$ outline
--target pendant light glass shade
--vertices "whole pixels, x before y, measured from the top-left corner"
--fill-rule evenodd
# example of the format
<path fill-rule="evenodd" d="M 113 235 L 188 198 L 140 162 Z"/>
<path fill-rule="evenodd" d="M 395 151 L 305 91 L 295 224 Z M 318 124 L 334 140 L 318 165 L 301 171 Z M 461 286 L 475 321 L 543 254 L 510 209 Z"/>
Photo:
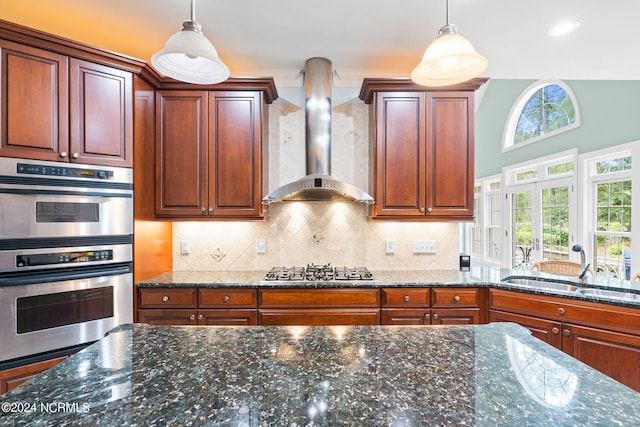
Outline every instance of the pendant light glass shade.
<path fill-rule="evenodd" d="M 215 84 L 226 80 L 230 74 L 228 67 L 221 61 L 214 46 L 203 34 L 200 26 L 194 19 L 194 5 L 192 0 L 192 19 L 183 23 L 183 29 L 170 37 L 163 48 L 151 57 L 151 62 L 154 68 L 166 75 L 177 80 L 195 84 Z"/>
<path fill-rule="evenodd" d="M 420 85 L 434 87 L 451 85 L 463 82 L 476 77 L 486 70 L 488 63 L 487 59 L 477 53 L 469 41 L 456 33 L 455 26 L 447 24 L 439 30 L 439 36 L 427 49 L 420 64 L 411 72 L 411 80 Z"/>

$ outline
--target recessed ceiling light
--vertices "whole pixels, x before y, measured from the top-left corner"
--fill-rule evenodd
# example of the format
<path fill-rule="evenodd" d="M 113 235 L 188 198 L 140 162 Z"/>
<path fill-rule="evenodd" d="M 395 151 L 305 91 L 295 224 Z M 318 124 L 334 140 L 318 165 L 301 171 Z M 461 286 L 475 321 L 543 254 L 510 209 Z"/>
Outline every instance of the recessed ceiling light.
<path fill-rule="evenodd" d="M 559 23 L 554 26 L 550 29 L 549 29 L 547 33 L 549 36 L 556 37 L 562 36 L 572 32 L 579 28 L 581 24 L 579 21 L 574 20 L 572 21 L 567 21 Z"/>

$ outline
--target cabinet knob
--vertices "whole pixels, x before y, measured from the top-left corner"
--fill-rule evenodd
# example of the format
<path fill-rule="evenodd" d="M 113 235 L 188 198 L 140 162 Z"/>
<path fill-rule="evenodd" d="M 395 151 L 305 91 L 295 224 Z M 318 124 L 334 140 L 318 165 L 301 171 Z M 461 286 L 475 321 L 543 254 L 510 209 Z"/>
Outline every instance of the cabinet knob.
<path fill-rule="evenodd" d="M 565 313 L 565 309 L 561 307 L 559 309 L 558 307 L 558 311 L 557 309 L 559 315 L 564 315 Z"/>
<path fill-rule="evenodd" d="M 410 300 L 410 297 L 407 295 L 404 296 L 404 301 L 407 302 L 411 301 Z"/>
<path fill-rule="evenodd" d="M 202 213 L 206 213 L 206 208 L 205 207 L 201 207 L 201 211 Z"/>
<path fill-rule="evenodd" d="M 460 297 L 459 295 L 455 295 L 454 297 L 454 301 L 459 302 L 461 298 Z"/>
<path fill-rule="evenodd" d="M 203 314 L 199 314 L 198 316 L 198 320 L 203 320 L 204 317 Z"/>
<path fill-rule="evenodd" d="M 68 154 L 66 151 L 63 151 L 59 153 L 59 156 L 62 158 L 66 158 Z"/>
<path fill-rule="evenodd" d="M 568 337 L 569 336 L 571 335 L 571 331 L 568 329 L 564 329 L 563 331 L 563 335 Z"/>
<path fill-rule="evenodd" d="M 420 207 L 420 209 L 419 209 L 421 213 L 424 213 L 425 212 L 425 208 L 424 207 Z"/>
<path fill-rule="evenodd" d="M 223 298 L 224 303 L 225 302 L 229 302 L 230 301 L 230 297 L 227 295 L 226 294 Z"/>
<path fill-rule="evenodd" d="M 79 158 L 79 153 L 75 152 L 72 154 L 72 158 L 76 159 Z"/>
<path fill-rule="evenodd" d="M 430 206 L 428 209 L 427 207 L 427 212 L 432 212 L 433 210 L 432 206 L 431 208 Z"/>
<path fill-rule="evenodd" d="M 208 210 L 209 214 L 213 212 L 213 208 L 211 207 L 209 207 Z"/>
<path fill-rule="evenodd" d="M 439 317 L 440 316 L 436 313 L 434 313 L 433 316 L 434 319 L 438 319 Z"/>
<path fill-rule="evenodd" d="M 196 317 L 193 313 L 192 315 L 189 316 L 189 320 L 194 321 Z"/>
<path fill-rule="evenodd" d="M 558 327 L 553 327 L 551 330 L 552 334 L 557 335 L 558 335 L 560 331 Z"/>
<path fill-rule="evenodd" d="M 166 295 L 162 297 L 162 301 L 165 302 L 167 302 L 169 299 L 170 298 Z"/>
<path fill-rule="evenodd" d="M 425 315 L 425 319 L 430 319 L 430 314 L 428 313 L 426 314 Z"/>

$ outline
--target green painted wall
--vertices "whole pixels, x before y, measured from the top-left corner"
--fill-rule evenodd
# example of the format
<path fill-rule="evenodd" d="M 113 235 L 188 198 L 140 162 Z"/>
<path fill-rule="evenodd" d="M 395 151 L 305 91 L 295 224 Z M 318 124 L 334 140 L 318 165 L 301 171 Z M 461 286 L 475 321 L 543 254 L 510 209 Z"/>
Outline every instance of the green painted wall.
<path fill-rule="evenodd" d="M 475 157 L 475 177 L 480 178 L 500 173 L 503 167 L 515 164 L 577 147 L 580 154 L 616 145 L 640 140 L 640 81 L 612 81 L 574 80 L 564 81 L 572 90 L 577 100 L 581 123 L 580 127 L 503 154 L 502 149 L 504 129 L 511 108 L 523 91 L 536 80 L 491 80 L 476 112 Z"/>

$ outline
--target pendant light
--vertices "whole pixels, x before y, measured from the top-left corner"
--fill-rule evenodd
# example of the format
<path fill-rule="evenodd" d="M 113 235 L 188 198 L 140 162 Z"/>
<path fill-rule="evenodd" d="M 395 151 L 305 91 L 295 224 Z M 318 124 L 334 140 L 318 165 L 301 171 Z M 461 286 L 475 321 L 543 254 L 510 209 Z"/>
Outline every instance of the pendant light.
<path fill-rule="evenodd" d="M 435 87 L 451 85 L 463 82 L 478 76 L 487 68 L 488 62 L 486 58 L 478 54 L 468 40 L 457 34 L 455 26 L 449 24 L 449 4 L 447 0 L 446 7 L 446 25 L 439 30 L 438 37 L 427 49 L 421 62 L 411 73 L 411 79 L 419 85 Z"/>
<path fill-rule="evenodd" d="M 195 0 L 191 0 L 191 20 L 183 22 L 182 30 L 172 35 L 166 43 L 163 49 L 155 53 L 151 58 L 151 63 L 157 70 L 166 75 L 177 80 L 197 84 L 215 84 L 226 80 L 230 74 L 228 67 L 221 61 L 214 46 L 203 34 L 201 25 L 195 21 Z"/>

